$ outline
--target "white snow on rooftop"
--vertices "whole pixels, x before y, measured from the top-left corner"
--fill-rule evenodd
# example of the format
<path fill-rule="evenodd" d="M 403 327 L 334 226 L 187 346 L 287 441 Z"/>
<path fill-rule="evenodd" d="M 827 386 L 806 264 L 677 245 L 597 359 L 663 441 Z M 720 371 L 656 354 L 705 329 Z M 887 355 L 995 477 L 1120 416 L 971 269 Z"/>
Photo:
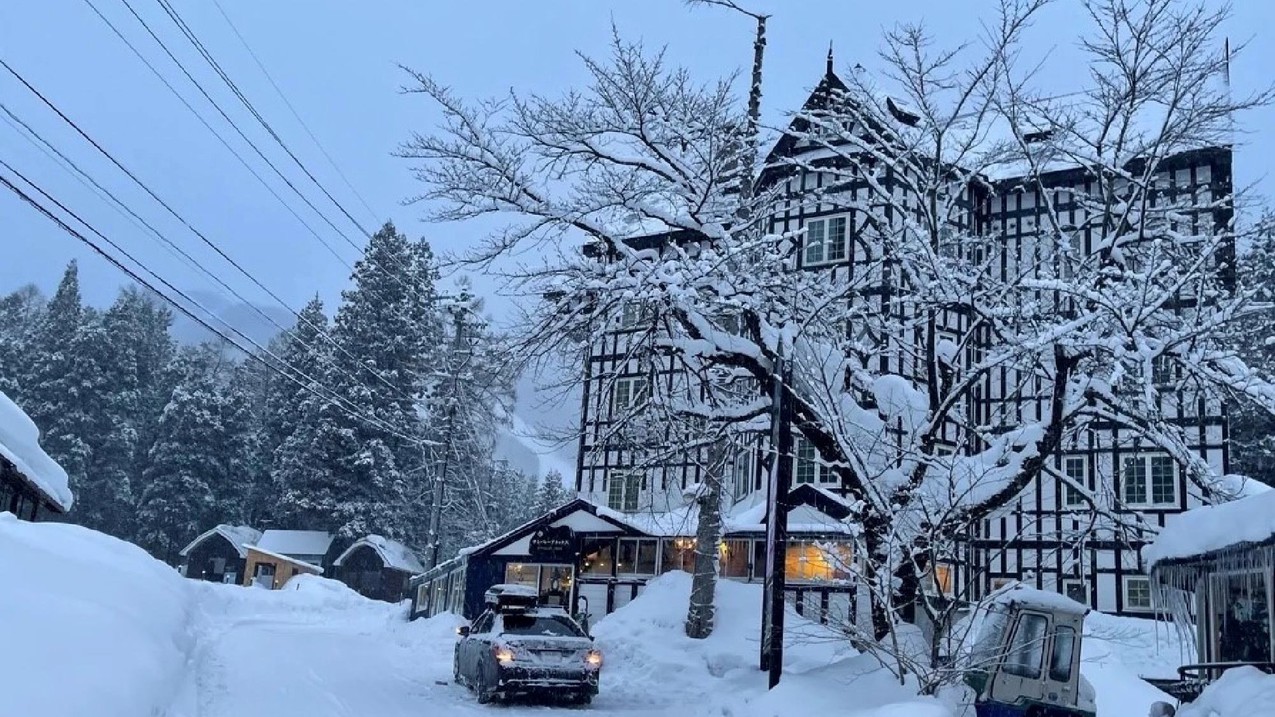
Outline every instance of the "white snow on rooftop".
<path fill-rule="evenodd" d="M 254 546 L 260 549 L 289 557 L 306 556 L 321 556 L 326 554 L 335 536 L 323 531 L 283 530 L 266 530 Z"/>
<path fill-rule="evenodd" d="M 65 470 L 52 459 L 39 445 L 39 429 L 26 413 L 4 394 L 0 391 L 0 454 L 12 464 L 29 481 L 64 511 L 69 510 L 73 503 L 73 496 L 69 488 L 69 481 Z"/>
<path fill-rule="evenodd" d="M 1158 563 L 1195 557 L 1245 543 L 1258 543 L 1275 538 L 1275 491 L 1268 490 L 1222 504 L 1195 508 L 1180 514 L 1168 516 L 1165 526 L 1153 542 L 1142 550 L 1143 560 L 1153 568 Z"/>
<path fill-rule="evenodd" d="M 347 557 L 357 549 L 366 546 L 374 550 L 379 556 L 386 567 L 406 572 L 415 573 L 425 572 L 423 566 L 418 558 L 409 548 L 398 542 L 379 535 L 372 534 L 364 537 L 354 543 L 339 556 L 333 563 L 338 566 L 342 565 Z"/>
<path fill-rule="evenodd" d="M 193 548 L 206 539 L 214 535 L 220 535 L 232 544 L 241 558 L 246 556 L 246 546 L 258 542 L 262 536 L 261 532 L 248 526 L 234 526 L 226 524 L 221 524 L 207 531 L 196 538 L 178 553 L 182 556 L 186 556 Z"/>

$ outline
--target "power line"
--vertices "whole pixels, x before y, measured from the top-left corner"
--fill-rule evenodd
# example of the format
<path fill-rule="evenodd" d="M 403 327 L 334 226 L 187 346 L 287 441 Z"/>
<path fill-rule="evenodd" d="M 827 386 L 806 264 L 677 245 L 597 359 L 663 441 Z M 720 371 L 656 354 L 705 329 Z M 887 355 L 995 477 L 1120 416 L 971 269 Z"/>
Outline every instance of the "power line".
<path fill-rule="evenodd" d="M 225 71 L 194 32 L 167 0 L 157 0 L 171 19 L 235 95 L 267 132 L 311 181 L 365 237 L 371 234 L 361 225 L 312 173 L 284 141 Z"/>
<path fill-rule="evenodd" d="M 361 251 L 361 247 L 344 233 L 284 174 L 244 132 L 175 55 L 164 41 L 155 33 L 147 22 L 136 11 L 128 0 L 121 0 L 128 10 L 185 76 L 233 129 L 289 188 L 336 233 L 354 248 Z"/>
<path fill-rule="evenodd" d="M 0 65 L 5 68 L 101 153 L 108 158 L 111 162 L 202 241 L 270 297 L 300 320 L 304 320 L 299 313 L 291 308 L 276 294 L 221 249 L 218 245 L 197 229 L 88 134 L 1 58 Z M 268 321 L 284 332 L 288 332 L 287 328 L 281 326 L 254 304 L 243 297 L 219 278 L 204 269 L 206 273 Z M 356 364 L 404 398 L 411 399 L 378 372 L 362 364 L 356 360 Z M 318 327 L 306 322 L 338 350 L 353 358 L 348 352 Z M 148 223 L 142 222 L 166 243 L 190 259 L 189 255 L 163 236 Z M 29 131 L 34 132 L 29 126 L 23 123 Z M 137 214 L 129 210 L 136 218 Z M 59 156 L 66 157 L 59 152 Z"/>
<path fill-rule="evenodd" d="M 245 354 L 314 396 L 332 402 L 350 417 L 361 420 L 378 429 L 413 444 L 424 445 L 422 440 L 402 434 L 384 422 L 357 411 L 350 402 L 329 389 L 329 394 L 320 393 L 315 387 L 322 386 L 318 381 L 283 360 L 223 319 L 217 319 L 279 365 L 271 363 L 224 334 L 184 305 L 158 289 L 151 283 L 93 241 L 72 227 L 4 176 L 0 174 L 0 183 L 67 233 L 88 246 L 135 281 L 160 297 L 176 309 Z M 148 268 L 119 245 L 72 211 L 0 158 L 0 164 L 72 218 L 191 305 L 216 318 L 214 314 L 197 301 Z M 280 365 L 290 370 L 285 372 Z"/>
<path fill-rule="evenodd" d="M 224 9 L 218 0 L 213 0 L 214 5 L 245 49 L 287 107 L 291 113 L 351 192 L 359 201 L 374 221 L 377 217 L 376 212 L 372 209 L 367 201 L 353 185 L 348 178 L 304 120 L 244 37 Z"/>
<path fill-rule="evenodd" d="M 257 180 L 325 249 L 345 267 L 352 270 L 353 266 L 290 205 L 279 194 L 260 174 L 190 103 L 136 47 L 96 6 L 91 0 L 84 0 L 87 5 L 149 70 L 182 104 Z"/>
<path fill-rule="evenodd" d="M 103 195 L 140 228 L 152 235 L 171 253 L 183 260 L 191 268 L 205 275 L 284 334 L 290 335 L 308 350 L 313 347 L 299 339 L 294 330 L 283 326 L 258 306 L 245 297 L 162 233 L 75 163 L 1 102 L 0 109 L 6 116 L 4 120 L 29 142 L 55 162 L 60 159 L 68 172 L 83 184 Z M 280 302 L 281 306 L 292 314 L 297 321 L 313 329 L 322 339 L 357 365 L 361 363 L 358 359 L 321 328 L 287 305 Z M 401 397 L 412 399 L 377 372 L 367 367 L 362 367 Z M 20 125 L 32 136 L 23 135 L 16 125 Z M 353 377 L 348 371 L 338 369 L 344 376 Z"/>

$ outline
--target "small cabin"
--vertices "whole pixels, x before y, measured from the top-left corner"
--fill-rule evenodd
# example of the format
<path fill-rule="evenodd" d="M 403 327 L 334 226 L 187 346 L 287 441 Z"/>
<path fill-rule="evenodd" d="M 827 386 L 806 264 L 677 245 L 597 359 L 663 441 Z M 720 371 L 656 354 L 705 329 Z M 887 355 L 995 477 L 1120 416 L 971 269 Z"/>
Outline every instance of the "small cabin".
<path fill-rule="evenodd" d="M 564 607 L 589 625 L 640 596 L 649 580 L 666 572 L 694 570 L 697 509 L 693 504 L 663 513 L 624 513 L 578 498 L 481 545 L 461 550 L 459 555 L 411 579 L 411 618 L 429 617 L 448 610 L 472 620 L 483 610 L 483 594 L 494 584 L 524 585 L 537 590 L 541 604 Z M 785 548 L 786 596 L 797 613 L 824 624 L 851 621 L 856 586 L 851 581 L 855 531 L 844 522 L 851 512 L 843 500 L 812 485 L 800 485 L 789 494 L 789 537 Z M 723 516 L 723 540 L 718 547 L 721 578 L 758 583 L 765 581 L 766 505 L 760 502 L 736 505 Z"/>
<path fill-rule="evenodd" d="M 402 601 L 409 594 L 409 582 L 412 576 L 423 572 L 424 568 L 415 554 L 402 544 L 378 535 L 368 535 L 350 545 L 333 563 L 337 579 L 368 598 L 393 602 Z"/>
<path fill-rule="evenodd" d="M 1199 663 L 1181 668 L 1182 677 L 1210 681 L 1232 666 L 1251 665 L 1270 672 L 1275 664 L 1275 595 L 1275 491 L 1265 489 L 1227 503 L 1197 508 L 1170 518 L 1156 540 L 1142 552 L 1150 575 L 1153 597 L 1159 609 L 1169 615 L 1195 644 Z"/>
<path fill-rule="evenodd" d="M 310 574 L 321 575 L 329 572 L 339 551 L 340 542 L 332 534 L 324 531 L 286 530 L 266 530 L 255 544 L 245 545 L 246 552 L 243 585 L 279 589 L 290 579 L 299 574 Z"/>
<path fill-rule="evenodd" d="M 261 532 L 247 526 L 236 526 L 221 524 L 203 533 L 182 549 L 178 555 L 183 559 L 179 570 L 188 578 L 228 584 L 239 584 L 245 574 L 248 546 L 257 543 L 262 536 Z"/>
<path fill-rule="evenodd" d="M 34 422 L 12 401 L 0 391 L 0 511 L 10 512 L 21 519 L 36 521 L 43 515 L 63 514 L 71 508 L 73 501 L 67 474 L 39 445 L 39 431 Z"/>

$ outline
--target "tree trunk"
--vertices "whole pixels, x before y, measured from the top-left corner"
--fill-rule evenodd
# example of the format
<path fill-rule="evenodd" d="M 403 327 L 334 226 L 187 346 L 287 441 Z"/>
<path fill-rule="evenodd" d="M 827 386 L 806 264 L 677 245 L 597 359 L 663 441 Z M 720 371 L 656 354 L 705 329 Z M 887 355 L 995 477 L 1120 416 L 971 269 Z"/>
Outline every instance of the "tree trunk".
<path fill-rule="evenodd" d="M 710 449 L 709 467 L 706 472 L 702 489 L 698 497 L 699 515 L 695 545 L 695 564 L 686 627 L 687 636 L 694 639 L 705 639 L 713 632 L 715 617 L 715 593 L 719 569 L 719 546 L 723 539 L 722 491 L 725 450 L 725 441 L 720 441 Z"/>

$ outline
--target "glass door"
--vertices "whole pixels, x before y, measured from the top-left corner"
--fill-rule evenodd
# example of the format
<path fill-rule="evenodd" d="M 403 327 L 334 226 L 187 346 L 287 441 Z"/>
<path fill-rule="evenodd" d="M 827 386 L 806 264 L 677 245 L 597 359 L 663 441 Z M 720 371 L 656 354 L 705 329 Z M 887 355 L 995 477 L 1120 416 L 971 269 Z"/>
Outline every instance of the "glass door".
<path fill-rule="evenodd" d="M 1209 618 L 1212 636 L 1210 658 L 1214 662 L 1251 662 L 1262 663 L 1271 661 L 1271 631 L 1270 586 L 1268 576 L 1261 571 L 1243 571 L 1210 576 L 1209 595 Z"/>

